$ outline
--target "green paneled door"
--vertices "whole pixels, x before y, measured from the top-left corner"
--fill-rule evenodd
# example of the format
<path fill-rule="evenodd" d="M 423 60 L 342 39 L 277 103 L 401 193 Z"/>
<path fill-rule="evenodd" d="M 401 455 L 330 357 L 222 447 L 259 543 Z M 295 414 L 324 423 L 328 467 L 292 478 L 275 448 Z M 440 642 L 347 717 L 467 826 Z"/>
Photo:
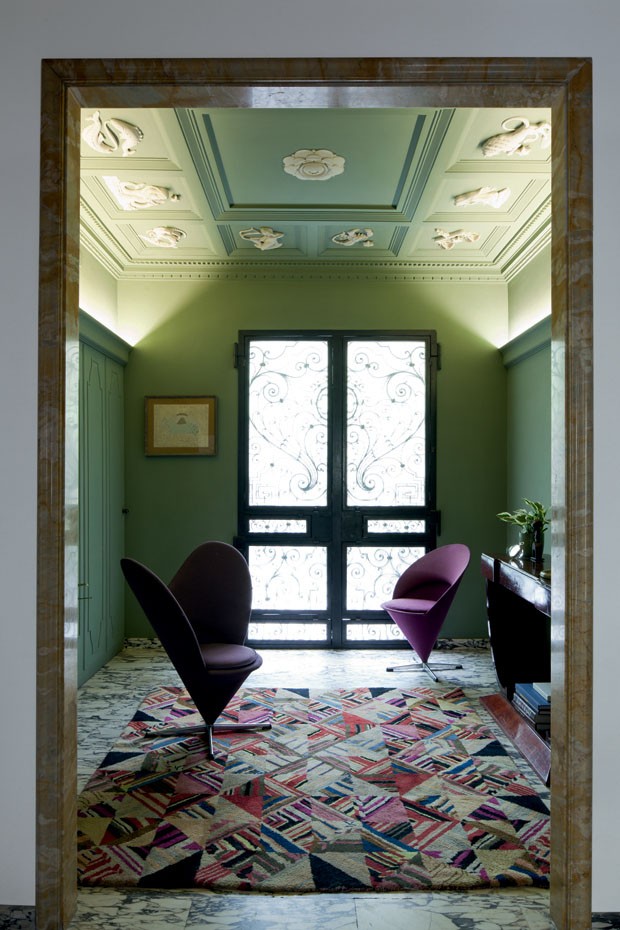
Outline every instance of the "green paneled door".
<path fill-rule="evenodd" d="M 123 593 L 119 562 L 123 552 L 123 484 L 124 478 L 123 455 L 123 366 L 91 346 L 81 343 L 80 348 L 80 512 L 78 678 L 80 686 L 121 648 L 123 640 Z"/>

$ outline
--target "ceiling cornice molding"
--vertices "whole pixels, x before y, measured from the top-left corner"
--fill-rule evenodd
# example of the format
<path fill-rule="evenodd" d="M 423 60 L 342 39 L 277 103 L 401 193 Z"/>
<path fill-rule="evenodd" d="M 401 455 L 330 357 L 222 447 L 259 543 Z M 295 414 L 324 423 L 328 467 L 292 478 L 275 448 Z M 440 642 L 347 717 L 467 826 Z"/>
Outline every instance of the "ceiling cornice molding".
<path fill-rule="evenodd" d="M 267 263 L 229 260 L 171 262 L 161 261 L 145 262 L 126 270 L 119 276 L 119 280 L 202 280 L 235 281 L 244 280 L 267 281 L 296 280 L 356 280 L 400 283 L 404 282 L 493 284 L 506 283 L 503 276 L 492 263 L 461 263 L 457 265 L 441 262 L 374 262 L 368 265 L 358 263 L 327 261 L 302 262 L 271 261 Z"/>
<path fill-rule="evenodd" d="M 520 253 L 516 255 L 506 264 L 502 270 L 503 276 L 507 283 L 509 283 L 522 272 L 531 261 L 535 258 L 547 247 L 552 243 L 551 222 L 542 230 L 538 230 L 537 234 Z"/>
<path fill-rule="evenodd" d="M 551 244 L 552 228 L 552 214 L 551 195 L 545 199 L 536 212 L 520 229 L 512 239 L 508 248 L 497 257 L 496 261 L 506 282 L 510 282 L 546 247 Z"/>
<path fill-rule="evenodd" d="M 118 279 L 122 276 L 124 268 L 130 260 L 130 256 L 123 250 L 118 242 L 81 197 L 80 206 L 80 246 L 85 248 L 114 278 Z"/>

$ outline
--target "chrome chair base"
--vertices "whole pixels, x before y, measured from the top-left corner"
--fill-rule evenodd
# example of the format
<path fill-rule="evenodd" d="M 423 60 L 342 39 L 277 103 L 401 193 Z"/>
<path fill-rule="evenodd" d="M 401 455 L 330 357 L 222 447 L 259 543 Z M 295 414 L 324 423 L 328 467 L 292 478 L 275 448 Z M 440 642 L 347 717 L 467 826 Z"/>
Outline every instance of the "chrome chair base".
<path fill-rule="evenodd" d="M 440 680 L 434 672 L 435 669 L 441 671 L 456 670 L 464 668 L 461 664 L 435 664 L 431 665 L 425 662 L 419 662 L 405 665 L 388 667 L 386 671 L 390 672 L 413 671 L 425 671 L 436 683 Z"/>
<path fill-rule="evenodd" d="M 212 725 L 199 725 L 172 727 L 167 727 L 144 734 L 142 738 L 157 739 L 172 736 L 188 737 L 193 735 L 204 734 L 207 740 L 207 756 L 210 760 L 214 758 L 213 733 L 227 731 L 259 732 L 271 730 L 272 723 L 258 724 L 250 724 L 228 723 L 223 722 Z"/>

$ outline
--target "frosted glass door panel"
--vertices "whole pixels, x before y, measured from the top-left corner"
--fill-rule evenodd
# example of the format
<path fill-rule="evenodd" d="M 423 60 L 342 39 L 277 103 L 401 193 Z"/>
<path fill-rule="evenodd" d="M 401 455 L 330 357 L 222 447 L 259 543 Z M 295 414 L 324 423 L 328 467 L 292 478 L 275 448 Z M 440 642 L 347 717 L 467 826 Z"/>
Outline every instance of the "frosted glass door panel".
<path fill-rule="evenodd" d="M 418 547 L 355 546 L 347 548 L 346 583 L 346 603 L 345 608 L 348 613 L 367 610 L 380 610 L 382 602 L 391 599 L 394 587 L 399 577 L 410 565 L 424 554 L 424 548 Z"/>
<path fill-rule="evenodd" d="M 425 504 L 426 446 L 425 422 L 427 401 L 426 380 L 426 347 L 423 341 L 364 341 L 350 341 L 347 348 L 347 461 L 346 478 L 347 506 L 421 506 Z"/>
<path fill-rule="evenodd" d="M 310 546 L 271 546 L 250 546 L 248 550 L 248 562 L 252 578 L 253 596 L 252 609 L 280 611 L 312 611 L 325 610 L 327 606 L 327 551 L 326 547 Z"/>
<path fill-rule="evenodd" d="M 249 506 L 325 506 L 327 499 L 327 425 L 328 345 L 322 341 L 252 341 L 249 357 Z"/>

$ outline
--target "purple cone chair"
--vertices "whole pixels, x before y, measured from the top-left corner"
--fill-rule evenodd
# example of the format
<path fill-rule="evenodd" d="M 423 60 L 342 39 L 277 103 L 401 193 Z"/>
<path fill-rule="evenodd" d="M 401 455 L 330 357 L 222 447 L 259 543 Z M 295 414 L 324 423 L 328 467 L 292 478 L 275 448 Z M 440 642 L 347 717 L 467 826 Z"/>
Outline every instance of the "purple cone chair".
<path fill-rule="evenodd" d="M 243 556 L 233 546 L 220 542 L 205 542 L 191 553 L 168 586 L 147 567 L 129 557 L 121 559 L 121 567 L 126 580 L 155 631 L 192 700 L 204 721 L 204 725 L 162 729 L 157 733 L 162 735 L 206 732 L 208 758 L 213 759 L 213 730 L 268 730 L 271 724 L 244 725 L 215 722 L 247 677 L 262 665 L 262 658 L 251 648 L 244 645 L 250 617 L 252 592 L 249 569 Z"/>
<path fill-rule="evenodd" d="M 462 668 L 462 665 L 448 665 L 430 666 L 427 662 L 445 620 L 470 559 L 470 552 L 467 546 L 460 544 L 450 544 L 428 552 L 406 569 L 397 582 L 393 592 L 393 598 L 381 605 L 400 629 L 419 658 L 419 663 L 390 667 L 386 671 L 425 670 L 435 681 L 439 680 L 432 668 L 448 670 Z"/>

